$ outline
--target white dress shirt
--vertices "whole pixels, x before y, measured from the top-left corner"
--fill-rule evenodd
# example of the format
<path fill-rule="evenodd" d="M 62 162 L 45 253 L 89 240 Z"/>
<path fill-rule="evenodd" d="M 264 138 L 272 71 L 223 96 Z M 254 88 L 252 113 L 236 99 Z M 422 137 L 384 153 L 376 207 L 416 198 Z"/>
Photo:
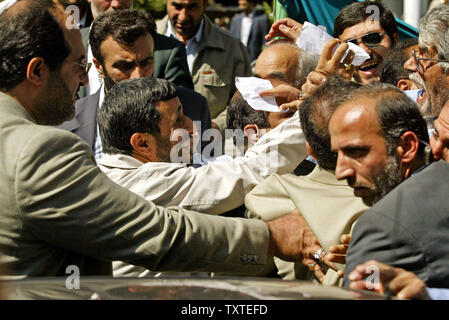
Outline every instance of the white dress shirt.
<path fill-rule="evenodd" d="M 190 73 L 191 71 L 192 73 L 193 62 L 195 58 L 198 51 L 198 46 L 203 32 L 204 24 L 204 19 L 201 20 L 200 26 L 194 37 L 188 40 L 185 46 L 186 48 L 187 61 Z M 170 21 L 168 21 L 166 33 L 166 36 L 170 37 L 174 37 L 176 39 L 180 40 L 177 36 L 175 32 L 173 31 L 172 26 Z"/>
<path fill-rule="evenodd" d="M 95 140 L 93 152 L 96 161 L 100 160 L 103 155 L 102 148 L 101 138 L 100 138 L 98 122 L 96 120 L 96 127 Z M 104 86 L 100 84 L 100 93 L 97 114 L 101 107 L 104 100 L 105 94 Z"/>
<path fill-rule="evenodd" d="M 199 168 L 189 167 L 185 164 L 177 163 L 153 162 L 143 163 L 130 156 L 121 154 L 105 154 L 98 162 L 99 167 L 110 179 L 124 187 L 161 206 L 175 206 L 210 214 L 220 214 L 244 204 L 244 195 L 265 178 L 274 173 L 291 173 L 301 161 L 305 159 L 308 154 L 305 146 L 305 140 L 298 117 L 298 112 L 295 115 L 261 137 L 259 141 L 242 156 L 229 161 L 221 161 L 213 162 Z"/>
<path fill-rule="evenodd" d="M 251 29 L 253 22 L 254 12 L 253 12 L 248 15 L 245 15 L 242 19 L 242 21 L 240 33 L 240 39 L 242 43 L 246 46 L 247 46 L 250 34 Z"/>

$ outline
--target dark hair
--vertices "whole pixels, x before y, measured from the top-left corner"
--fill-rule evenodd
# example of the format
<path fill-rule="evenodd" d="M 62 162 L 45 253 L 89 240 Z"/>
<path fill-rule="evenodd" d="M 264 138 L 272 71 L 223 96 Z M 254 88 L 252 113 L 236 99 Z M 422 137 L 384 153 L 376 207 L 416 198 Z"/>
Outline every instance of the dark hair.
<path fill-rule="evenodd" d="M 404 50 L 413 46 L 418 45 L 418 38 L 407 38 L 409 39 L 405 39 L 398 42 L 394 48 L 395 49 L 400 50 Z"/>
<path fill-rule="evenodd" d="M 41 57 L 52 71 L 58 71 L 62 63 L 70 53 L 71 49 L 64 36 L 63 31 L 58 21 L 50 11 L 52 7 L 39 5 L 31 1 L 24 5 L 25 1 L 21 1 L 3 13 L 0 18 L 0 91 L 9 91 L 25 80 L 26 76 L 27 67 L 31 59 L 35 57 Z M 20 4 L 20 10 L 14 7 Z"/>
<path fill-rule="evenodd" d="M 130 143 L 130 139 L 133 134 L 138 132 L 151 134 L 155 136 L 159 136 L 160 132 L 159 124 L 160 120 L 160 114 L 156 108 L 155 104 L 160 101 L 165 101 L 177 97 L 177 91 L 175 86 L 171 83 L 163 79 L 143 78 L 138 79 L 130 79 L 121 81 L 116 84 L 109 90 L 99 111 L 97 120 L 104 153 L 111 154 L 126 154 L 130 155 L 133 149 Z"/>
<path fill-rule="evenodd" d="M 254 110 L 247 102 L 242 96 L 240 92 L 236 91 L 230 102 L 230 104 L 227 109 L 227 128 L 233 130 L 240 129 L 242 133 L 246 125 L 251 124 L 256 124 L 260 128 L 270 128 L 269 122 L 264 112 Z M 244 140 L 245 148 L 249 147 L 248 146 L 248 141 L 246 136 L 244 136 Z M 236 138 L 234 135 L 234 144 L 236 144 Z"/>
<path fill-rule="evenodd" d="M 381 66 L 380 75 L 380 82 L 387 83 L 392 85 L 397 86 L 398 81 L 402 79 L 409 79 L 408 71 L 404 69 L 404 64 L 407 59 L 407 54 L 396 48 L 390 51 L 389 53 L 384 59 Z"/>
<path fill-rule="evenodd" d="M 344 32 L 344 30 L 357 24 L 364 21 L 374 13 L 367 8 L 370 6 L 376 6 L 379 10 L 379 21 L 381 26 L 390 38 L 393 46 L 396 43 L 394 34 L 398 32 L 397 23 L 393 14 L 390 10 L 383 5 L 381 1 L 366 1 L 364 2 L 357 2 L 344 7 L 339 13 L 334 22 L 334 31 L 333 36 L 337 38 Z"/>
<path fill-rule="evenodd" d="M 103 13 L 96 18 L 92 26 L 89 37 L 89 42 L 91 46 L 93 56 L 103 64 L 103 58 L 100 49 L 101 44 L 109 35 L 115 41 L 126 46 L 130 46 L 141 36 L 150 33 L 153 38 L 156 36 L 156 25 L 152 16 L 148 13 L 143 11 L 130 9 L 120 9 Z"/>
<path fill-rule="evenodd" d="M 427 144 L 420 143 L 418 151 L 418 156 L 425 160 L 425 148 L 429 141 L 428 132 L 426 122 L 422 116 L 416 104 L 399 89 L 391 85 L 383 83 L 373 83 L 364 86 L 354 92 L 352 99 L 357 99 L 361 96 L 366 97 L 370 97 L 378 100 L 376 106 L 377 119 L 382 130 L 382 134 L 386 141 L 387 150 L 389 155 L 393 155 L 397 144 L 400 141 L 402 134 L 408 131 L 414 132 L 419 139 Z"/>
<path fill-rule="evenodd" d="M 303 102 L 299 110 L 299 115 L 302 128 L 306 139 L 313 151 L 321 168 L 331 170 L 335 169 L 337 160 L 337 154 L 331 151 L 330 135 L 328 127 L 332 115 L 339 105 L 349 98 L 351 92 L 362 85 L 345 79 L 335 75 L 327 78 L 327 80 L 321 85 L 308 97 Z"/>

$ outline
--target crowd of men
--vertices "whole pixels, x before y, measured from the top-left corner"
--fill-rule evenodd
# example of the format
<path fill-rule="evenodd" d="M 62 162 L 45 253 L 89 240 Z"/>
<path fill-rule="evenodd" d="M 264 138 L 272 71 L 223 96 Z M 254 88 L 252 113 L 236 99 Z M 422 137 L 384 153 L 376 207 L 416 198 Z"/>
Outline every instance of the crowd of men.
<path fill-rule="evenodd" d="M 448 230 L 449 158 L 449 7 L 445 5 L 430 10 L 420 21 L 418 39 L 399 40 L 398 25 L 391 11 L 378 1 L 356 2 L 343 8 L 335 20 L 333 36 L 318 57 L 296 45 L 303 25 L 287 17 L 270 26 L 267 17 L 255 11 L 254 1 L 238 1 L 243 12 L 232 20 L 231 33 L 213 24 L 206 15 L 207 0 L 167 0 L 167 16 L 156 22 L 149 13 L 132 9 L 132 0 L 101 1 L 19 0 L 0 14 L 0 271 L 4 279 L 65 275 L 67 266 L 78 266 L 81 275 L 150 276 L 159 271 L 206 272 L 280 277 L 393 294 L 400 298 L 449 299 L 449 234 Z M 246 92 L 237 91 L 235 78 L 250 76 L 268 80 L 274 88 L 258 93 L 275 99 L 280 111 L 256 111 Z M 351 42 L 370 55 L 362 64 L 353 67 L 350 53 L 344 58 Z M 239 154 L 222 155 L 224 138 L 231 137 Z M 368 6 L 377 5 L 379 15 L 373 22 Z M 74 28 L 73 4 L 79 9 Z"/>

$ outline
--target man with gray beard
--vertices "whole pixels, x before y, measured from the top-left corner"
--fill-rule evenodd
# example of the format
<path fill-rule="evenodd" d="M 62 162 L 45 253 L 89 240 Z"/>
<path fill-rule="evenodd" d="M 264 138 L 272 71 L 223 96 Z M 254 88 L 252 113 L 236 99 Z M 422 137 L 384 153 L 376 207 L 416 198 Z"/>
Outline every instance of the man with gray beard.
<path fill-rule="evenodd" d="M 421 112 L 427 122 L 428 127 L 432 128 L 432 123 L 438 116 L 446 101 L 449 101 L 449 43 L 447 40 L 449 36 L 449 7 L 445 5 L 433 9 L 426 14 L 420 21 L 419 26 L 420 33 L 419 38 L 418 50 L 414 50 L 411 57 L 405 62 L 404 67 L 410 74 L 410 79 L 416 81 L 420 80 L 424 83 L 426 91 L 423 97 L 417 101 Z"/>
<path fill-rule="evenodd" d="M 430 152 L 429 141 L 425 121 L 414 104 L 410 103 L 410 99 L 398 89 L 391 85 L 379 83 L 364 86 L 354 91 L 350 98 L 337 109 L 333 115 L 329 125 L 332 149 L 338 153 L 337 164 L 335 173 L 338 180 L 346 179 L 354 191 L 355 195 L 362 198 L 365 204 L 372 206 L 404 180 L 427 164 Z"/>

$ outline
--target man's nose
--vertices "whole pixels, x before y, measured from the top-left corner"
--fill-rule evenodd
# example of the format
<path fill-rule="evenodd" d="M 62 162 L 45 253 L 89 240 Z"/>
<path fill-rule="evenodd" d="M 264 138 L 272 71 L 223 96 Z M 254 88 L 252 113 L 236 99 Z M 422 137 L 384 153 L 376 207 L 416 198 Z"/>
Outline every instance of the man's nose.
<path fill-rule="evenodd" d="M 145 72 L 142 67 L 138 66 L 137 67 L 136 66 L 132 72 L 131 71 L 130 79 L 139 79 L 145 77 Z"/>
<path fill-rule="evenodd" d="M 352 167 L 348 165 L 348 161 L 344 157 L 339 155 L 337 159 L 337 163 L 335 171 L 335 175 L 338 180 L 349 179 L 347 178 L 353 177 L 355 176 L 355 172 L 353 168 Z"/>
<path fill-rule="evenodd" d="M 417 65 L 415 60 L 413 56 L 412 56 L 404 62 L 404 69 L 408 70 L 406 71 L 417 72 Z"/>

